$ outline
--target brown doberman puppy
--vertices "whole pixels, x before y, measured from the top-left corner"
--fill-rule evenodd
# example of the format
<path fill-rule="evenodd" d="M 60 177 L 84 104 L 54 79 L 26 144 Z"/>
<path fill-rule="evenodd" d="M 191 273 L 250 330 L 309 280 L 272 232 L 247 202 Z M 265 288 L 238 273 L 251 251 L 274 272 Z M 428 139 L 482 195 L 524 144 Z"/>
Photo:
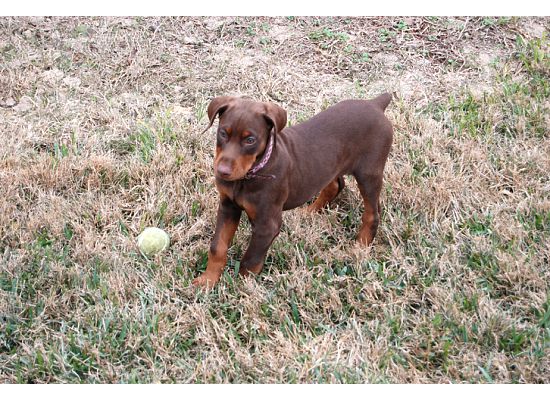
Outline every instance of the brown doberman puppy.
<path fill-rule="evenodd" d="M 209 129 L 218 115 L 219 121 L 214 168 L 216 186 L 220 196 L 215 233 L 210 247 L 206 271 L 193 281 L 193 285 L 213 287 L 218 281 L 227 262 L 227 252 L 238 225 L 243 209 L 248 216 L 252 227 L 252 237 L 240 264 L 239 274 L 260 273 L 268 249 L 280 230 L 282 222 L 282 212 L 302 205 L 320 192 L 319 198 L 307 208 L 311 211 L 319 210 L 335 198 L 344 186 L 343 175 L 352 174 L 356 179 L 364 204 L 362 223 L 357 239 L 361 244 L 370 245 L 376 233 L 380 217 L 379 195 L 382 188 L 383 172 L 392 142 L 393 128 L 383 112 L 391 100 L 391 94 L 385 93 L 372 100 L 345 100 L 333 106 L 302 123 L 286 128 L 287 120 L 286 111 L 275 104 L 250 101 L 242 98 L 224 96 L 213 99 L 208 108 Z"/>

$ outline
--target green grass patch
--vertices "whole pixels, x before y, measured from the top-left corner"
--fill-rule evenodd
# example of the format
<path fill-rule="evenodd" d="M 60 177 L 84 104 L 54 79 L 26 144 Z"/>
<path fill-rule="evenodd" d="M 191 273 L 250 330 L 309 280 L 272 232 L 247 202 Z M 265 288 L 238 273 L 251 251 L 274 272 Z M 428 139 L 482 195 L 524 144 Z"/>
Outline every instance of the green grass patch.
<path fill-rule="evenodd" d="M 314 31 L 308 34 L 309 39 L 315 42 L 334 41 L 341 42 L 345 42 L 349 39 L 349 35 L 343 32 L 336 32 L 329 28 L 325 28 L 320 29 Z M 323 45 L 323 43 L 320 44 Z"/>
<path fill-rule="evenodd" d="M 513 67 L 509 64 L 497 65 L 497 85 L 494 92 L 485 92 L 481 95 L 475 95 L 469 91 L 458 95 L 454 94 L 450 96 L 447 110 L 435 107 L 432 111 L 437 120 L 443 118 L 451 136 L 487 139 L 500 136 L 509 138 L 528 137 L 544 138 L 549 134 L 544 116 L 548 114 L 548 109 L 544 102 L 550 95 L 550 87 L 548 76 L 550 69 L 550 59 L 548 55 L 548 40 L 545 35 L 541 38 L 527 41 L 518 36 L 516 56 L 522 68 L 523 76 L 511 72 Z"/>

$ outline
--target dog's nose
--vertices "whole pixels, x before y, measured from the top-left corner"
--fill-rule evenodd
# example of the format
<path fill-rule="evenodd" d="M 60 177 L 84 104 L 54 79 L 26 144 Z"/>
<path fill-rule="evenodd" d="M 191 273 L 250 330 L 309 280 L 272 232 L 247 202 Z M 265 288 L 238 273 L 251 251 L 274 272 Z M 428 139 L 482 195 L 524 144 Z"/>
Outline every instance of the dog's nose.
<path fill-rule="evenodd" d="M 223 178 L 225 178 L 229 177 L 232 173 L 232 169 L 230 165 L 228 164 L 223 163 L 219 163 L 217 167 L 217 171 L 219 175 Z"/>

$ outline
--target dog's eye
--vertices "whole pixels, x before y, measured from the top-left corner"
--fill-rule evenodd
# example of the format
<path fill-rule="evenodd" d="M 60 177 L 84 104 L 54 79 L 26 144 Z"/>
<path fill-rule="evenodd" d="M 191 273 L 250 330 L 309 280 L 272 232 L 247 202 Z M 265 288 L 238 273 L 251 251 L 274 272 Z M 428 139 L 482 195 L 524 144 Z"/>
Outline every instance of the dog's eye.
<path fill-rule="evenodd" d="M 250 145 L 252 145 L 256 143 L 256 138 L 252 136 L 249 136 L 244 139 L 245 144 Z"/>
<path fill-rule="evenodd" d="M 227 132 L 223 130 L 220 130 L 218 134 L 220 139 L 225 140 L 227 140 L 228 136 Z"/>

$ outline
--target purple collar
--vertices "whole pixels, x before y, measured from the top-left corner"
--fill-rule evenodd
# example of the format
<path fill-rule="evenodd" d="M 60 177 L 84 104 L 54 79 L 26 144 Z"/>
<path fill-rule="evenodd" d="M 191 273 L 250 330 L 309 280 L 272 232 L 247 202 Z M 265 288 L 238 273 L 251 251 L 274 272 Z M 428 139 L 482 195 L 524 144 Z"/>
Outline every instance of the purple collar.
<path fill-rule="evenodd" d="M 271 156 L 273 148 L 274 141 L 273 139 L 273 135 L 270 135 L 269 143 L 265 152 L 262 158 L 258 164 L 253 167 L 245 174 L 244 178 L 246 180 L 258 177 L 263 178 L 268 178 L 273 179 L 276 177 L 273 175 L 261 175 L 256 173 L 266 166 Z"/>

